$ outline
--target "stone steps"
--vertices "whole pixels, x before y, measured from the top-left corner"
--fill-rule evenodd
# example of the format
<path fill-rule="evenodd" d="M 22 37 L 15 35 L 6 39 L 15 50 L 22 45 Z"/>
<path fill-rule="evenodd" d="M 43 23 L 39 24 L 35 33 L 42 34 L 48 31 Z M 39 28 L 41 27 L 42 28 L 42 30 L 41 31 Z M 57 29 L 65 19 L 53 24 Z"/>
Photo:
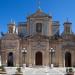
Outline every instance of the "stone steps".
<path fill-rule="evenodd" d="M 21 70 L 23 74 L 24 75 L 65 75 L 66 71 L 66 69 L 64 68 L 57 68 L 43 67 L 34 67 L 36 68 L 32 67 L 34 68 L 24 67 L 26 68 L 21 68 Z M 16 69 L 18 68 L 15 67 L 11 67 L 13 68 L 9 67 L 4 68 L 6 69 L 7 75 L 11 75 L 16 73 Z"/>

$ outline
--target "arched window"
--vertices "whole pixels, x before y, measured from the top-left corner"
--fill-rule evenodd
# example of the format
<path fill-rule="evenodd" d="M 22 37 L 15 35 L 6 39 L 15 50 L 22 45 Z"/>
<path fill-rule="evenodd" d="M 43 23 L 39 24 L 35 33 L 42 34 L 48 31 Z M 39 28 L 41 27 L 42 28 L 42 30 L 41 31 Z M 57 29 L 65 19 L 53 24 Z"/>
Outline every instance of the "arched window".
<path fill-rule="evenodd" d="M 42 23 L 37 23 L 36 26 L 36 32 L 40 32 L 38 33 L 42 32 Z"/>

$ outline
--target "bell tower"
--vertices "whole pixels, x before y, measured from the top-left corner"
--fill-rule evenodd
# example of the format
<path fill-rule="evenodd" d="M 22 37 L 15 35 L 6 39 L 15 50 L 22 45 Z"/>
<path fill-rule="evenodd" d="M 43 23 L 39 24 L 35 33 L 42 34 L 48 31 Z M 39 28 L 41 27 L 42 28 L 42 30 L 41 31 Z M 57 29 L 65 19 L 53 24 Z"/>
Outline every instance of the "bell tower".
<path fill-rule="evenodd" d="M 72 23 L 67 20 L 68 21 L 64 22 L 64 34 L 71 34 L 72 32 L 72 27 L 71 29 Z"/>
<path fill-rule="evenodd" d="M 12 22 L 12 19 L 11 21 L 8 25 L 8 33 L 16 33 L 16 27 L 15 22 Z"/>

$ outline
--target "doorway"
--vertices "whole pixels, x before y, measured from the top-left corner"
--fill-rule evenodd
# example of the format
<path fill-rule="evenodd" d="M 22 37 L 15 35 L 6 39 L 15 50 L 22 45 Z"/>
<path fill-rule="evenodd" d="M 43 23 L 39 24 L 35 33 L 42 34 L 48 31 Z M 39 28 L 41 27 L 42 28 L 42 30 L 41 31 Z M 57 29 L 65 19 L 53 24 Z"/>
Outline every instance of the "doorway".
<path fill-rule="evenodd" d="M 71 67 L 71 53 L 70 52 L 66 52 L 65 55 L 65 67 Z"/>
<path fill-rule="evenodd" d="M 13 53 L 11 51 L 8 55 L 7 64 L 8 67 L 13 67 L 14 66 L 13 63 Z"/>
<path fill-rule="evenodd" d="M 41 52 L 37 52 L 35 56 L 35 63 L 36 65 L 41 66 L 42 64 L 42 53 Z"/>

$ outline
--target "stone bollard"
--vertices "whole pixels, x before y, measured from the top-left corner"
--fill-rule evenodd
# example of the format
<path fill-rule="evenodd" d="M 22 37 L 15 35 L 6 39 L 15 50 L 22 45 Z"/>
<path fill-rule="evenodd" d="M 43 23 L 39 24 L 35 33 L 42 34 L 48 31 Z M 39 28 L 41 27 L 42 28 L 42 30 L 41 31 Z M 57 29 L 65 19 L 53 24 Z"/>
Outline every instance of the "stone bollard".
<path fill-rule="evenodd" d="M 18 66 L 17 71 L 15 75 L 23 75 L 23 74 L 20 67 L 19 68 Z"/>
<path fill-rule="evenodd" d="M 6 72 L 4 68 L 4 66 L 0 66 L 0 74 L 6 74 Z"/>
<path fill-rule="evenodd" d="M 67 68 L 66 71 L 66 75 L 74 75 L 73 68 Z"/>
<path fill-rule="evenodd" d="M 51 64 L 51 68 L 55 67 L 53 66 L 55 65 Z"/>

